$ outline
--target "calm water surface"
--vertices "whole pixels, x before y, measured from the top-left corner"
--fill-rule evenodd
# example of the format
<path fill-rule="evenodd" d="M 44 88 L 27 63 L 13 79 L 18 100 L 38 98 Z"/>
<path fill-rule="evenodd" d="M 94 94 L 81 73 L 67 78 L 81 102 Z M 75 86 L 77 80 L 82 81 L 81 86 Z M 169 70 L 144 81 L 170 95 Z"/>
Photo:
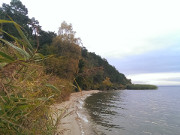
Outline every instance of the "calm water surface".
<path fill-rule="evenodd" d="M 91 122 L 95 131 L 101 135 L 180 135 L 180 87 L 159 87 L 159 90 L 122 90 L 102 92 L 93 95 L 87 98 L 86 101 L 85 107 L 91 117 Z"/>

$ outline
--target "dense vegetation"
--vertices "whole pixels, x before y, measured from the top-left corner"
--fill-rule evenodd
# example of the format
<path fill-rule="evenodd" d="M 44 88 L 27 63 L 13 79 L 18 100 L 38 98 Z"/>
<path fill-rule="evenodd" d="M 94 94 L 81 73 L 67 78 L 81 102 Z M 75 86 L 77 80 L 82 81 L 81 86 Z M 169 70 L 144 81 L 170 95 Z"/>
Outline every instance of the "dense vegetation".
<path fill-rule="evenodd" d="M 134 90 L 144 90 L 153 89 L 157 89 L 158 87 L 154 85 L 150 85 L 140 84 L 129 84 L 131 85 L 127 85 L 127 89 Z"/>
<path fill-rule="evenodd" d="M 16 28 L 21 38 L 17 38 L 12 35 L 8 35 L 14 40 L 14 42 L 10 42 L 4 39 L 0 38 L 0 101 L 0 133 L 3 134 L 53 134 L 56 125 L 53 121 L 49 108 L 52 103 L 59 101 L 63 101 L 70 93 L 72 88 L 67 80 L 61 79 L 55 76 L 49 75 L 44 72 L 43 61 L 45 58 L 44 56 L 36 52 L 26 38 L 19 25 L 12 21 L 0 20 L 0 23 L 6 24 L 8 23 L 13 24 Z"/>
<path fill-rule="evenodd" d="M 74 91 L 93 89 L 99 89 L 103 90 L 108 89 L 124 89 L 127 84 L 131 84 L 131 81 L 127 79 L 124 75 L 120 73 L 104 59 L 94 53 L 89 52 L 86 48 L 81 46 L 81 39 L 76 37 L 71 24 L 64 22 L 61 25 L 57 34 L 53 32 L 47 32 L 41 29 L 38 21 L 34 18 L 29 19 L 27 8 L 18 0 L 12 0 L 10 4 L 3 4 L 0 8 L 0 134 L 54 134 L 56 123 L 52 120 L 52 116 L 50 114 L 50 106 L 56 102 L 61 102 L 68 98 L 69 94 Z"/>
<path fill-rule="evenodd" d="M 102 89 L 100 90 L 107 89 L 124 89 L 126 84 L 131 84 L 131 80 L 129 80 L 122 74 L 117 71 L 116 68 L 109 64 L 106 59 L 102 58 L 94 53 L 88 52 L 86 48 L 83 47 L 81 50 L 82 54 L 82 58 L 79 64 L 80 64 L 80 68 L 79 75 L 77 78 L 77 80 L 80 85 L 83 89 Z"/>

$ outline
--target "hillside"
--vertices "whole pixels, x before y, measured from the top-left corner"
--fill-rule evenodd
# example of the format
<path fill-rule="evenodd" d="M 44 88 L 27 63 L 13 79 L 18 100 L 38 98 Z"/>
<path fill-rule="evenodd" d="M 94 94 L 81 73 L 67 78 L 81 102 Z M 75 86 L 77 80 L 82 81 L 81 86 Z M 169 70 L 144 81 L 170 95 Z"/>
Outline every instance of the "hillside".
<path fill-rule="evenodd" d="M 52 120 L 50 106 L 55 103 L 67 100 L 71 92 L 84 90 L 95 89 L 105 90 L 110 89 L 122 89 L 126 87 L 126 85 L 132 83 L 121 73 L 120 73 L 104 59 L 94 53 L 88 52 L 88 50 L 81 45 L 81 39 L 76 37 L 71 24 L 67 24 L 66 22 L 62 22 L 58 32 L 58 34 L 49 31 L 47 32 L 41 29 L 41 27 L 37 19 L 28 17 L 28 9 L 18 0 L 12 0 L 10 4 L 3 4 L 0 8 L 0 66 L 0 133 L 5 134 L 53 134 L 56 129 L 56 123 Z"/>
<path fill-rule="evenodd" d="M 116 68 L 108 63 L 108 61 L 100 56 L 95 54 L 96 53 L 88 52 L 88 50 L 84 47 L 81 48 L 82 54 L 82 58 L 80 62 L 80 64 L 85 66 L 79 66 L 81 67 L 80 72 L 85 72 L 85 73 L 77 78 L 80 85 L 83 89 L 101 89 L 99 90 L 108 89 L 121 89 L 125 88 L 125 85 L 130 84 L 131 84 L 131 81 L 125 77 L 125 75 L 116 70 Z M 86 82 L 82 81 L 80 80 L 86 80 Z M 84 64 L 81 64 L 82 63 Z"/>

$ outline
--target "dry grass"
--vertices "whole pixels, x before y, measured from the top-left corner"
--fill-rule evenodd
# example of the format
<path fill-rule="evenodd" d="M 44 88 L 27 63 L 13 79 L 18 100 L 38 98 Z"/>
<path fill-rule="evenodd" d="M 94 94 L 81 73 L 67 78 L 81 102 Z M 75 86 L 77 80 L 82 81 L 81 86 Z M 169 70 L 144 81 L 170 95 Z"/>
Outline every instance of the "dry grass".
<path fill-rule="evenodd" d="M 15 134 L 19 133 L 30 134 L 30 133 L 35 134 L 46 134 L 50 131 L 52 133 L 55 128 L 52 122 L 52 119 L 50 115 L 49 108 L 50 105 L 56 102 L 61 102 L 68 98 L 71 92 L 72 88 L 71 84 L 67 80 L 63 80 L 57 77 L 50 75 L 46 75 L 43 70 L 42 66 L 35 64 L 30 63 L 26 66 L 19 64 L 11 64 L 4 67 L 6 68 L 1 69 L 0 86 L 1 89 L 0 94 L 1 98 L 0 99 L 0 133 L 9 134 Z"/>
<path fill-rule="evenodd" d="M 21 40 L 17 39 L 11 35 L 10 35 L 14 40 L 14 42 L 9 42 L 1 38 L 0 39 L 0 134 L 13 134 L 22 134 L 26 135 L 31 134 L 39 134 L 43 135 L 50 134 L 54 134 L 57 126 L 53 123 L 53 119 L 51 115 L 50 105 L 54 104 L 56 102 L 61 102 L 67 98 L 70 94 L 73 86 L 68 80 L 64 80 L 52 75 L 47 75 L 44 71 L 43 62 L 44 56 L 37 54 L 28 41 L 24 35 L 19 25 L 12 21 L 0 20 L 0 23 L 13 23 L 17 29 L 22 38 Z M 1 28 L 0 30 L 5 33 Z"/>

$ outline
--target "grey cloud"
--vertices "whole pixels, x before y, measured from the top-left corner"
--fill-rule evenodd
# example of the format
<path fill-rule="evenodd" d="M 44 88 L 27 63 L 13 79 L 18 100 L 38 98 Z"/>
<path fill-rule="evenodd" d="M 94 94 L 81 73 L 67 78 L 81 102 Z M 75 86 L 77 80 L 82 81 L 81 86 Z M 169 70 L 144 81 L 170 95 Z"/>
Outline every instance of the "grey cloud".
<path fill-rule="evenodd" d="M 177 45 L 173 47 L 160 50 L 158 50 L 146 53 L 139 55 L 131 56 L 121 59 L 108 59 L 108 61 L 118 69 L 121 73 L 130 74 L 149 73 L 169 72 L 180 72 L 180 50 L 178 45 Z"/>

